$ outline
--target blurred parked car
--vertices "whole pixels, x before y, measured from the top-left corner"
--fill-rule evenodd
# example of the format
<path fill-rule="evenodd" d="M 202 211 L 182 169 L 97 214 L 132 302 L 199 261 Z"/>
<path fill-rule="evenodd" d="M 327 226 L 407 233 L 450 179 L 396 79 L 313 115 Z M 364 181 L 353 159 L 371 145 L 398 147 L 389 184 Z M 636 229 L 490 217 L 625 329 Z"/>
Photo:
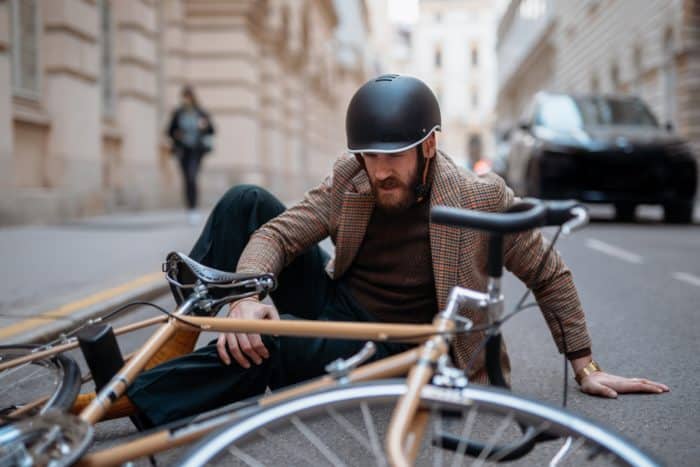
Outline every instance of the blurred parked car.
<path fill-rule="evenodd" d="M 687 223 L 692 221 L 693 201 L 697 187 L 697 164 L 687 143 L 672 132 L 670 127 L 662 128 L 642 100 L 632 97 L 590 95 L 586 96 L 547 93 L 536 94 L 529 112 L 512 135 L 510 153 L 508 159 L 508 179 L 518 194 L 549 199 L 574 198 L 585 202 L 614 204 L 618 218 L 628 220 L 633 219 L 636 206 L 640 204 L 661 204 L 664 209 L 664 217 L 667 222 Z"/>
<path fill-rule="evenodd" d="M 508 184 L 508 176 L 507 172 L 508 168 L 508 157 L 510 150 L 510 140 L 511 128 L 503 129 L 495 131 L 495 152 L 491 161 L 492 169 L 494 172 L 506 180 Z"/>

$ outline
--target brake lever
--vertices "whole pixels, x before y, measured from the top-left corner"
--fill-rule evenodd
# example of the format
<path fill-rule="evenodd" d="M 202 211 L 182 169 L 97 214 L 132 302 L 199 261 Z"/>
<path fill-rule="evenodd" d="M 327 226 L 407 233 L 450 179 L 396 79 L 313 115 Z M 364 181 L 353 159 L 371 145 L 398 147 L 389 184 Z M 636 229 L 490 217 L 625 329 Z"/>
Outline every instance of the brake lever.
<path fill-rule="evenodd" d="M 574 218 L 566 222 L 562 226 L 562 234 L 566 236 L 570 235 L 573 231 L 578 230 L 587 224 L 588 224 L 589 218 L 588 212 L 583 206 L 577 206 L 572 208 L 570 212 L 574 215 Z"/>

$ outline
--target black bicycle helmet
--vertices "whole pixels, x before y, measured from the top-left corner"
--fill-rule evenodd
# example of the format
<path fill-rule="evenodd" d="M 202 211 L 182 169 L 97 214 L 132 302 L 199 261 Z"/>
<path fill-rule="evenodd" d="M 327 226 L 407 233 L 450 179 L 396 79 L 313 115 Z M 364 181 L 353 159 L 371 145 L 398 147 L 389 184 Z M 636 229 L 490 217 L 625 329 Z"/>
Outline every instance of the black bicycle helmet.
<path fill-rule="evenodd" d="M 407 150 L 419 144 L 429 136 L 433 131 L 441 129 L 441 116 L 438 102 L 434 94 L 426 84 L 417 78 L 393 74 L 387 74 L 374 78 L 363 85 L 354 95 L 349 104 L 346 117 L 347 150 L 352 153 L 370 152 L 391 153 Z"/>

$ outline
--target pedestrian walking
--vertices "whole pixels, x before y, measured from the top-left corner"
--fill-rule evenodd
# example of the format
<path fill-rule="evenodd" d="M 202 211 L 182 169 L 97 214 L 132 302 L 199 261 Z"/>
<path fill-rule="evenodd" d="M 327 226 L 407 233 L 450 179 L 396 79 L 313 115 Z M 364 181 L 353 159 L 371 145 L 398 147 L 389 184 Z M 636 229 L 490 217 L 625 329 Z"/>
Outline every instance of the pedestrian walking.
<path fill-rule="evenodd" d="M 172 154 L 177 158 L 182 171 L 186 205 L 188 212 L 188 221 L 192 224 L 198 223 L 199 217 L 197 210 L 198 196 L 197 177 L 202 159 L 205 155 L 213 149 L 213 140 L 214 128 L 210 116 L 200 105 L 191 86 L 184 86 L 181 93 L 181 104 L 173 113 L 168 130 L 168 135 L 172 142 Z"/>

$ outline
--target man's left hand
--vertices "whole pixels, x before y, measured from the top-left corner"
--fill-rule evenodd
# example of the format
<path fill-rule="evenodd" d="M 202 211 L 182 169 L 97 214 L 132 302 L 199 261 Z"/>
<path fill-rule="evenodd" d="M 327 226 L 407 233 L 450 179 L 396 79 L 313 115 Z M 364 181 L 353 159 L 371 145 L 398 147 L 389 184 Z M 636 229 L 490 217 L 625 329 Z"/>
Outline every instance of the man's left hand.
<path fill-rule="evenodd" d="M 661 393 L 670 391 L 669 387 L 661 383 L 642 378 L 627 378 L 611 374 L 601 371 L 597 371 L 586 376 L 582 379 L 580 387 L 581 391 L 588 394 L 602 397 L 615 398 L 622 393 Z"/>

